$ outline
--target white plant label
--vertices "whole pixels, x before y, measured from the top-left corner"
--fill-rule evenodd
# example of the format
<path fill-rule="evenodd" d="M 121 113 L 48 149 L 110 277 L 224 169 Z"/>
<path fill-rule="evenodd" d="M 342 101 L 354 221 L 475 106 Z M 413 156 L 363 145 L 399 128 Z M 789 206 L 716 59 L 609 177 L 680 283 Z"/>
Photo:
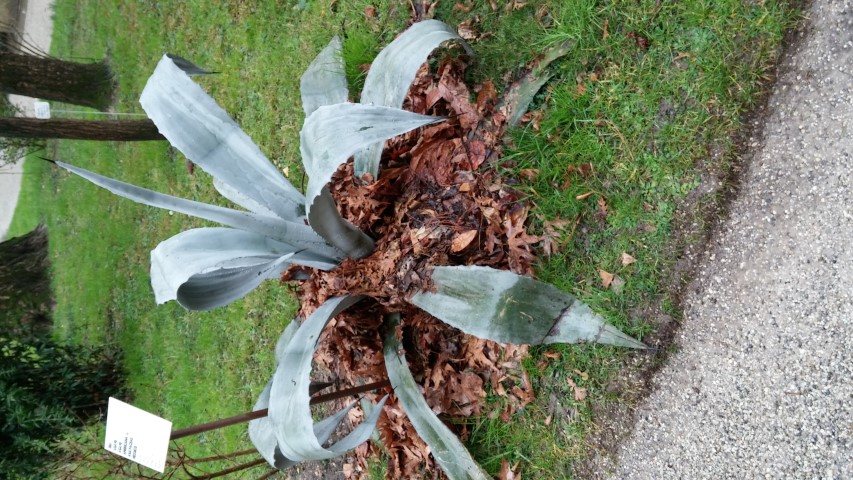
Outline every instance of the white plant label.
<path fill-rule="evenodd" d="M 34 101 L 33 103 L 35 118 L 40 119 L 51 119 L 50 105 L 48 102 L 40 101 Z"/>
<path fill-rule="evenodd" d="M 165 467 L 172 426 L 171 422 L 114 398 L 109 397 L 104 448 L 111 452 L 162 473 Z"/>

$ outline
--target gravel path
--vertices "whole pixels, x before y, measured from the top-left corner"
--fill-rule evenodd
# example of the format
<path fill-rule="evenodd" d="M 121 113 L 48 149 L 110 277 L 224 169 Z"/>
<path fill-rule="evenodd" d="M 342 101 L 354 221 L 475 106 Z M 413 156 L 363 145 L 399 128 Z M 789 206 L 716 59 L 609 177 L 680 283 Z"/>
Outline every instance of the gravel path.
<path fill-rule="evenodd" d="M 53 26 L 52 14 L 53 0 L 28 0 L 21 2 L 23 12 L 20 28 L 25 40 L 35 45 L 43 51 L 49 51 Z M 0 240 L 4 239 L 12 219 L 20 191 L 23 165 L 23 161 L 0 167 Z M 15 95 L 10 95 L 10 101 L 20 107 L 26 116 L 32 116 L 32 99 Z"/>
<path fill-rule="evenodd" d="M 638 410 L 635 431 L 619 450 L 616 479 L 853 479 L 853 227 L 853 2 L 846 0 L 815 0 L 810 10 L 811 28 L 797 50 L 783 60 L 771 99 L 763 139 L 754 139 L 742 190 L 732 206 L 730 217 L 709 247 L 686 304 L 686 320 L 676 341 L 680 348 L 654 380 L 653 392 Z"/>

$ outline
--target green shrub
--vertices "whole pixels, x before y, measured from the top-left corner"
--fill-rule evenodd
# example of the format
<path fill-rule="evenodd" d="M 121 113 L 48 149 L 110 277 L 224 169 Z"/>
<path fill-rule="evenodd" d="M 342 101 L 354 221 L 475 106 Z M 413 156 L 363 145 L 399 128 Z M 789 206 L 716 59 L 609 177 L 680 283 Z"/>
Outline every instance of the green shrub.
<path fill-rule="evenodd" d="M 119 368 L 119 357 L 114 351 L 104 348 L 84 348 L 60 345 L 48 339 L 22 341 L 0 336 L 0 420 L 0 445 L 4 446 L 0 455 L 0 470 L 9 478 L 43 478 L 46 474 L 45 468 L 59 453 L 54 447 L 60 435 L 105 412 L 107 398 L 122 393 L 122 374 Z"/>

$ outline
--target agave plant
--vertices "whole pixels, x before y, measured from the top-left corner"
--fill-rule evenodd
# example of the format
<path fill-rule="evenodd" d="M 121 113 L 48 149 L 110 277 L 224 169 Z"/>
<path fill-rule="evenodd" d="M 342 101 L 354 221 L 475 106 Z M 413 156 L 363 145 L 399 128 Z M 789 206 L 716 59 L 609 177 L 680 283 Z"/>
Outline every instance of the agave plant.
<path fill-rule="evenodd" d="M 367 75 L 360 103 L 349 103 L 340 39 L 336 37 L 316 58 L 302 77 L 301 92 L 306 119 L 300 134 L 300 152 L 309 181 L 304 196 L 283 177 L 235 122 L 189 76 L 205 71 L 171 55 L 163 56 L 142 93 L 141 104 L 164 136 L 191 161 L 213 176 L 216 189 L 242 210 L 219 207 L 157 193 L 58 162 L 60 166 L 118 194 L 138 202 L 215 221 L 231 228 L 212 227 L 187 230 L 159 244 L 151 253 L 151 281 L 158 304 L 174 299 L 187 309 L 208 310 L 241 298 L 267 278 L 278 278 L 291 263 L 322 270 L 334 270 L 345 258 L 360 259 L 374 252 L 374 240 L 341 217 L 328 185 L 334 173 L 353 156 L 355 176 L 378 179 L 384 140 L 444 120 L 401 109 L 410 84 L 430 53 L 444 42 L 453 40 L 464 44 L 451 27 L 431 19 L 411 26 L 379 54 Z M 430 277 L 430 286 L 404 300 L 467 334 L 503 343 L 532 344 L 594 342 L 644 349 L 644 345 L 611 326 L 574 297 L 554 287 L 511 272 L 483 266 L 442 265 L 422 274 Z M 312 419 L 309 403 L 310 365 L 322 331 L 335 316 L 364 297 L 341 295 L 329 299 L 302 322 L 292 321 L 276 345 L 276 371 L 254 408 L 269 408 L 269 416 L 252 422 L 248 431 L 253 442 L 270 465 L 283 469 L 299 461 L 331 458 L 359 445 L 370 437 L 388 396 L 373 406 L 365 405 L 365 420 L 346 437 L 330 446 L 323 446 L 352 405 L 316 424 Z M 384 352 L 386 368 L 396 396 L 420 436 L 429 444 L 432 455 L 450 478 L 488 478 L 448 428 L 433 414 L 413 380 L 394 327 L 400 320 L 399 313 L 389 312 Z"/>

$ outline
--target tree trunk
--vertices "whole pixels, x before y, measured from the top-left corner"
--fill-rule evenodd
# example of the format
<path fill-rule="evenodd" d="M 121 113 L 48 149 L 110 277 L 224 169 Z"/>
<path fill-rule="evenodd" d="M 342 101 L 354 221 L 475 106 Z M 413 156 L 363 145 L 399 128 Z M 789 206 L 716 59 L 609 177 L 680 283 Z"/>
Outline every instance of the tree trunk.
<path fill-rule="evenodd" d="M 108 141 L 130 141 L 165 140 L 151 120 L 87 120 L 65 119 L 40 119 L 13 117 L 1 117 L 0 122 L 0 137 L 21 138 L 45 138 L 87 140 Z"/>
<path fill-rule="evenodd" d="M 8 93 L 90 107 L 105 111 L 111 105 L 115 84 L 113 74 L 106 61 L 88 64 L 77 63 L 4 51 L 0 51 L 0 91 Z"/>
<path fill-rule="evenodd" d="M 42 337 L 50 331 L 51 324 L 50 315 L 52 300 L 50 285 L 47 230 L 44 224 L 40 224 L 32 231 L 24 235 L 0 242 L 0 330 L 3 335 L 25 338 Z"/>

